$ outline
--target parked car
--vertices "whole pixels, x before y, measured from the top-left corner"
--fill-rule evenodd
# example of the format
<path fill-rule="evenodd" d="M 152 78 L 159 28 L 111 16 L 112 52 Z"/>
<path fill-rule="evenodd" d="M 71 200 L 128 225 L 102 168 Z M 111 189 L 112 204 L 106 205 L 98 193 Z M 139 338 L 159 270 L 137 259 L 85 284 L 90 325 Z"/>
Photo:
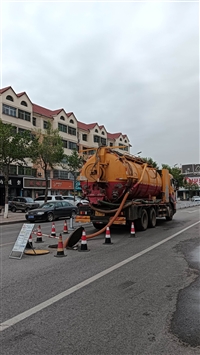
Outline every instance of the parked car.
<path fill-rule="evenodd" d="M 47 196 L 47 200 L 46 202 L 54 201 L 58 201 L 63 200 L 63 199 L 62 195 L 49 195 Z M 33 200 L 38 203 L 40 205 L 44 204 L 45 202 L 45 195 L 42 195 L 38 197 Z"/>
<path fill-rule="evenodd" d="M 29 222 L 42 221 L 47 221 L 51 222 L 56 219 L 67 217 L 74 218 L 77 213 L 78 208 L 70 203 L 70 202 L 62 200 L 60 201 L 53 201 L 44 203 L 43 205 L 36 209 L 29 211 L 25 216 L 26 220 L 31 221 Z"/>
<path fill-rule="evenodd" d="M 200 196 L 193 196 L 191 200 L 194 201 L 200 201 Z"/>
<path fill-rule="evenodd" d="M 27 197 L 16 197 L 11 201 L 9 203 L 9 210 L 13 211 L 11 212 L 16 212 L 17 210 L 21 210 L 23 212 L 27 212 L 32 209 L 39 207 L 39 204 L 32 199 L 33 198 Z"/>
<path fill-rule="evenodd" d="M 85 199 L 81 199 L 81 198 L 76 196 L 74 201 L 74 196 L 65 195 L 67 196 L 63 196 L 63 199 L 68 201 L 72 203 L 74 205 L 78 207 L 78 206 L 88 204 L 89 202 L 89 201 Z"/>

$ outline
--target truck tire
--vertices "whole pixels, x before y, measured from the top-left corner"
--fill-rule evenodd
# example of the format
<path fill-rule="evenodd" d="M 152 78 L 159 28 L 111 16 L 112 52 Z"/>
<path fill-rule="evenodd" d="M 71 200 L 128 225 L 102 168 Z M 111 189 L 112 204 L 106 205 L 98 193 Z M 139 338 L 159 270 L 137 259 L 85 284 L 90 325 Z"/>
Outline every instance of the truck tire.
<path fill-rule="evenodd" d="M 150 208 L 148 218 L 149 216 L 148 227 L 153 228 L 155 228 L 156 224 L 156 212 L 154 208 Z"/>
<path fill-rule="evenodd" d="M 169 221 L 171 221 L 173 218 L 173 213 L 174 215 L 172 205 L 169 205 L 169 214 L 170 215 L 166 216 L 166 220 Z"/>
<path fill-rule="evenodd" d="M 93 223 L 94 228 L 97 228 L 95 229 L 100 230 L 106 226 L 106 224 L 98 223 Z"/>
<path fill-rule="evenodd" d="M 149 219 L 148 218 L 148 214 L 146 210 L 147 209 L 142 209 L 141 214 L 141 216 L 138 220 L 137 218 L 135 225 L 136 223 L 136 229 L 140 231 L 145 231 L 148 227 L 148 223 Z"/>

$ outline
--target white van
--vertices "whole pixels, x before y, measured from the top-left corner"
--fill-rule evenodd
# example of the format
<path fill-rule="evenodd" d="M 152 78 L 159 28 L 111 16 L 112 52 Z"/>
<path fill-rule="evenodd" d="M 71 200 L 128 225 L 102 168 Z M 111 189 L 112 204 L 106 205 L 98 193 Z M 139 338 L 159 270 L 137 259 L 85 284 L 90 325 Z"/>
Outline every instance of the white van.
<path fill-rule="evenodd" d="M 54 201 L 63 200 L 63 199 L 62 195 L 48 195 L 47 198 L 47 202 Z M 38 197 L 33 200 L 38 203 L 40 205 L 44 204 L 46 202 L 44 201 L 45 195 L 42 195 Z"/>

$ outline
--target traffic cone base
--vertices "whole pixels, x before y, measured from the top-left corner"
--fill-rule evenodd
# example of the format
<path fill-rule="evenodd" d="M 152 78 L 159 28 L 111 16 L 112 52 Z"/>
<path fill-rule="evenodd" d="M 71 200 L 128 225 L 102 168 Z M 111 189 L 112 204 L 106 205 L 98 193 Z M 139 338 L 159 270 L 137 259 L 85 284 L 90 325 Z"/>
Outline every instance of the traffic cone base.
<path fill-rule="evenodd" d="M 131 225 L 130 237 L 135 237 L 135 231 L 134 222 L 132 222 Z"/>
<path fill-rule="evenodd" d="M 110 244 L 110 245 L 114 243 L 111 242 L 110 231 L 109 227 L 106 228 L 105 242 L 102 244 Z"/>
<path fill-rule="evenodd" d="M 68 230 L 67 221 L 65 220 L 63 229 L 63 233 L 68 234 Z"/>
<path fill-rule="evenodd" d="M 55 223 L 54 222 L 52 223 L 51 234 L 48 236 L 51 238 L 55 238 L 60 239 L 56 237 Z"/>
<path fill-rule="evenodd" d="M 57 254 L 53 256 L 56 257 L 63 257 L 68 256 L 64 254 L 64 250 L 63 245 L 62 236 L 60 233 L 57 249 Z"/>
<path fill-rule="evenodd" d="M 39 224 L 37 234 L 37 238 L 35 242 L 36 243 L 43 243 L 41 229 L 40 225 Z"/>
<path fill-rule="evenodd" d="M 32 238 L 32 234 L 30 234 L 28 242 L 27 241 L 26 249 L 35 249 L 33 247 Z"/>
<path fill-rule="evenodd" d="M 83 230 L 81 240 L 81 244 L 79 248 L 78 247 L 78 251 L 89 251 L 89 249 L 87 247 L 87 240 L 85 230 Z"/>

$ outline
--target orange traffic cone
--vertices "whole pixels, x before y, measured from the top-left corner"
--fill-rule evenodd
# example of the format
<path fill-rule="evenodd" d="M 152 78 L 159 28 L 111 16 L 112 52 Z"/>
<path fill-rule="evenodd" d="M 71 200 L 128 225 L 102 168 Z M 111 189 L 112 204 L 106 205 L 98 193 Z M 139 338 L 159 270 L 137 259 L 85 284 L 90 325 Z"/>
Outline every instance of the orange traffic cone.
<path fill-rule="evenodd" d="M 132 222 L 131 225 L 130 237 L 133 237 L 131 236 L 135 237 L 135 231 L 134 222 Z"/>
<path fill-rule="evenodd" d="M 57 257 L 62 257 L 66 256 L 64 253 L 63 243 L 62 239 L 62 235 L 60 232 L 59 241 L 58 239 L 57 254 L 53 256 Z"/>
<path fill-rule="evenodd" d="M 51 238 L 57 238 L 56 235 L 55 224 L 53 221 L 52 225 L 51 234 L 48 236 Z"/>
<path fill-rule="evenodd" d="M 105 240 L 106 241 L 102 244 L 114 244 L 112 243 L 111 242 L 110 230 L 108 226 L 106 229 Z"/>
<path fill-rule="evenodd" d="M 81 245 L 78 250 L 81 251 L 89 251 L 89 249 L 87 247 L 87 240 L 85 231 L 83 228 L 81 240 Z"/>
<path fill-rule="evenodd" d="M 65 219 L 63 230 L 63 233 L 68 233 L 68 229 L 67 222 Z"/>
<path fill-rule="evenodd" d="M 32 236 L 32 234 L 30 234 L 29 239 L 26 246 L 26 249 L 33 249 Z"/>
<path fill-rule="evenodd" d="M 42 236 L 41 228 L 39 224 L 37 234 L 37 238 L 35 242 L 36 243 L 43 243 Z"/>

